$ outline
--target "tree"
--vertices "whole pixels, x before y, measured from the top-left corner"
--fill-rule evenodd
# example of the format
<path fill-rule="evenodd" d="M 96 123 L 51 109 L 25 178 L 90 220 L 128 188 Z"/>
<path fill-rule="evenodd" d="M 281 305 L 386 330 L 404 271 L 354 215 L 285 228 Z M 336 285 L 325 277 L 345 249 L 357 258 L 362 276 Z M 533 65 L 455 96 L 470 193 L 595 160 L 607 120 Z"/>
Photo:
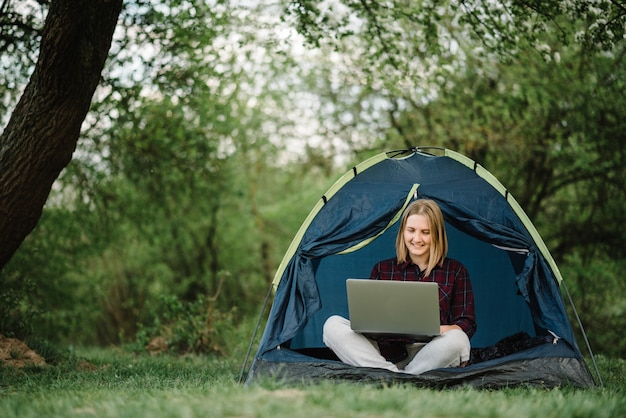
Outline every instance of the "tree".
<path fill-rule="evenodd" d="M 29 82 L 6 127 L 0 138 L 0 237 L 0 268 L 5 265 L 37 223 L 53 183 L 61 171 L 70 161 L 79 136 L 81 125 L 87 113 L 110 47 L 114 30 L 122 7 L 122 0 L 52 0 L 41 35 L 39 57 Z"/>
<path fill-rule="evenodd" d="M 39 223 L 5 268 L 7 287 L 34 278 L 36 289 L 27 295 L 29 304 L 42 313 L 32 331 L 49 339 L 87 343 L 110 343 L 141 338 L 147 327 L 165 313 L 162 297 L 191 306 L 200 298 L 210 302 L 211 312 L 205 309 L 204 316 L 233 311 L 232 318 L 237 321 L 257 310 L 282 254 L 307 211 L 327 186 L 324 176 L 305 176 L 303 166 L 288 167 L 285 145 L 298 137 L 299 108 L 309 107 L 299 96 L 301 72 L 286 43 L 277 42 L 274 33 L 286 34 L 268 21 L 277 22 L 277 10 L 255 9 L 204 0 L 129 0 L 121 13 L 110 55 L 102 74 L 105 81 L 96 91 L 73 159 L 57 180 Z"/>
<path fill-rule="evenodd" d="M 362 36 L 370 40 L 370 47 L 363 52 L 375 61 L 383 62 L 405 71 L 407 60 L 424 57 L 430 53 L 439 54 L 446 43 L 450 30 L 462 26 L 471 27 L 471 35 L 487 49 L 505 57 L 513 55 L 527 45 L 538 46 L 547 32 L 557 33 L 563 43 L 582 42 L 602 50 L 610 50 L 623 38 L 626 28 L 626 6 L 621 2 L 613 0 L 558 0 L 546 2 L 530 0 L 511 0 L 504 2 L 488 0 L 456 0 L 438 1 L 422 0 L 406 2 L 371 0 L 352 1 L 348 0 L 327 1 L 309 0 L 291 0 L 287 10 L 301 33 L 313 44 L 319 45 L 330 41 L 337 45 L 355 36 Z M 570 31 L 566 25 L 573 21 L 585 21 L 586 27 L 585 31 Z M 409 47 L 407 40 L 412 41 L 413 45 Z"/>

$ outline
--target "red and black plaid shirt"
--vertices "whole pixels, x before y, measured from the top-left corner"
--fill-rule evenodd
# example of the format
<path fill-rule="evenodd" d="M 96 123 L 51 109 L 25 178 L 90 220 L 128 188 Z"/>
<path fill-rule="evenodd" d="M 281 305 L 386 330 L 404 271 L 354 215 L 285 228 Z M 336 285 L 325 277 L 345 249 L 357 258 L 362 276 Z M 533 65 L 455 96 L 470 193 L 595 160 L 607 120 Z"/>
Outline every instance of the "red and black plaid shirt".
<path fill-rule="evenodd" d="M 465 267 L 457 260 L 446 258 L 441 266 L 436 266 L 428 276 L 424 277 L 419 267 L 410 261 L 398 263 L 396 258 L 379 261 L 373 268 L 369 278 L 379 280 L 416 281 L 437 282 L 439 287 L 440 320 L 442 325 L 458 325 L 471 338 L 477 327 L 475 320 L 474 298 L 469 275 Z"/>

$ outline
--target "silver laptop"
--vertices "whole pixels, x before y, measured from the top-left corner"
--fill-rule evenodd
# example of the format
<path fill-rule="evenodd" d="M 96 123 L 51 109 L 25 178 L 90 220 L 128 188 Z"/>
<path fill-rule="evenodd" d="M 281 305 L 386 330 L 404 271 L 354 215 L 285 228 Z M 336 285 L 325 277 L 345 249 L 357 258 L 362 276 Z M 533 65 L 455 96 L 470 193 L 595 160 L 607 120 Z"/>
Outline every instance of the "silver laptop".
<path fill-rule="evenodd" d="M 346 283 L 347 289 L 349 316 L 352 329 L 369 337 L 375 338 L 388 337 L 406 337 L 421 341 L 428 341 L 434 337 L 440 335 L 440 318 L 438 284 L 430 282 L 394 281 L 389 280 L 347 279 Z"/>

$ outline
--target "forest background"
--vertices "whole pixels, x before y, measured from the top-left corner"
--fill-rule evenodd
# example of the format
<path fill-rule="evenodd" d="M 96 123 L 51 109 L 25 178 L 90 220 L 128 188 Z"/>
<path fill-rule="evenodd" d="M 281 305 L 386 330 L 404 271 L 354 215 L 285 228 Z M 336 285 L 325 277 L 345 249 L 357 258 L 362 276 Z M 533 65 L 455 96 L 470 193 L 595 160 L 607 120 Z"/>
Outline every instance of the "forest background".
<path fill-rule="evenodd" d="M 159 335 L 177 352 L 225 354 L 248 341 L 274 273 L 297 229 L 317 200 L 336 179 L 355 164 L 379 152 L 425 145 L 446 147 L 465 154 L 492 172 L 510 191 L 535 224 L 559 266 L 595 353 L 626 358 L 626 291 L 625 271 L 626 127 L 624 5 L 614 1 L 554 1 L 538 12 L 531 2 L 463 2 L 303 1 L 127 0 L 120 15 L 111 50 L 72 159 L 55 182 L 38 223 L 0 273 L 0 334 L 21 339 L 41 339 L 60 346 L 127 344 L 140 350 Z M 3 2 L 2 7 L 0 109 L 5 124 L 23 91 L 37 57 L 40 36 L 49 1 Z"/>

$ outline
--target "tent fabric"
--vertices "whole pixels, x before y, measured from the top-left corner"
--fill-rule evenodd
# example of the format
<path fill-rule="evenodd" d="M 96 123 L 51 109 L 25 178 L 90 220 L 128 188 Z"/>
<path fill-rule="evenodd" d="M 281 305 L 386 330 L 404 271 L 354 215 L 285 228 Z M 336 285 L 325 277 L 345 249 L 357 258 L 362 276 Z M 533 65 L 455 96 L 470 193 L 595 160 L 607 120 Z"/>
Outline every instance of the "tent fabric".
<path fill-rule="evenodd" d="M 321 360 L 286 349 L 270 351 L 264 358 L 256 360 L 255 365 L 248 380 L 274 379 L 287 384 L 315 383 L 321 380 L 329 380 L 386 385 L 400 383 L 439 389 L 470 386 L 481 389 L 493 389 L 523 385 L 544 388 L 556 387 L 566 385 L 583 388 L 593 386 L 593 380 L 586 366 L 578 358 L 570 357 L 571 352 L 563 342 L 554 347 L 550 344 L 527 350 L 518 354 L 463 368 L 453 368 L 432 370 L 417 376 L 403 373 L 396 373 L 382 369 L 354 367 L 337 361 Z"/>
<path fill-rule="evenodd" d="M 367 277 L 375 261 L 395 256 L 394 244 L 398 226 L 395 220 L 410 201 L 417 198 L 434 199 L 444 213 L 450 246 L 449 256 L 460 260 L 469 270 L 476 298 L 478 330 L 471 342 L 473 347 L 486 347 L 509 335 L 522 331 L 532 335 L 557 334 L 564 349 L 559 351 L 544 350 L 545 359 L 552 357 L 559 372 L 553 371 L 556 380 L 586 386 L 593 384 L 575 339 L 560 290 L 560 273 L 541 238 L 519 206 L 500 183 L 482 167 L 461 155 L 445 149 L 440 156 L 416 148 L 402 152 L 378 155 L 357 166 L 341 178 L 318 203 L 301 227 L 276 274 L 274 301 L 249 376 L 249 381 L 266 373 L 285 377 L 286 370 L 300 378 L 309 373 L 309 378 L 334 375 L 320 370 L 335 370 L 339 376 L 349 375 L 358 380 L 368 380 L 362 374 L 379 376 L 381 372 L 360 368 L 355 370 L 334 360 L 300 354 L 312 350 L 324 351 L 321 335 L 322 324 L 332 313 L 346 316 L 345 279 L 351 277 Z M 498 369 L 513 361 L 518 362 L 518 379 L 525 382 L 540 360 L 523 357 L 518 359 L 501 360 L 494 365 L 478 364 L 443 380 L 452 383 L 471 380 L 487 370 Z M 401 379 L 431 385 L 430 377 Z M 435 380 L 450 375 L 450 370 L 432 372 Z M 564 379 L 559 365 L 568 365 L 565 370 L 575 377 Z M 540 380 L 553 382 L 541 376 L 552 369 L 536 370 Z M 511 376 L 501 379 L 493 378 L 492 384 L 511 380 Z"/>

